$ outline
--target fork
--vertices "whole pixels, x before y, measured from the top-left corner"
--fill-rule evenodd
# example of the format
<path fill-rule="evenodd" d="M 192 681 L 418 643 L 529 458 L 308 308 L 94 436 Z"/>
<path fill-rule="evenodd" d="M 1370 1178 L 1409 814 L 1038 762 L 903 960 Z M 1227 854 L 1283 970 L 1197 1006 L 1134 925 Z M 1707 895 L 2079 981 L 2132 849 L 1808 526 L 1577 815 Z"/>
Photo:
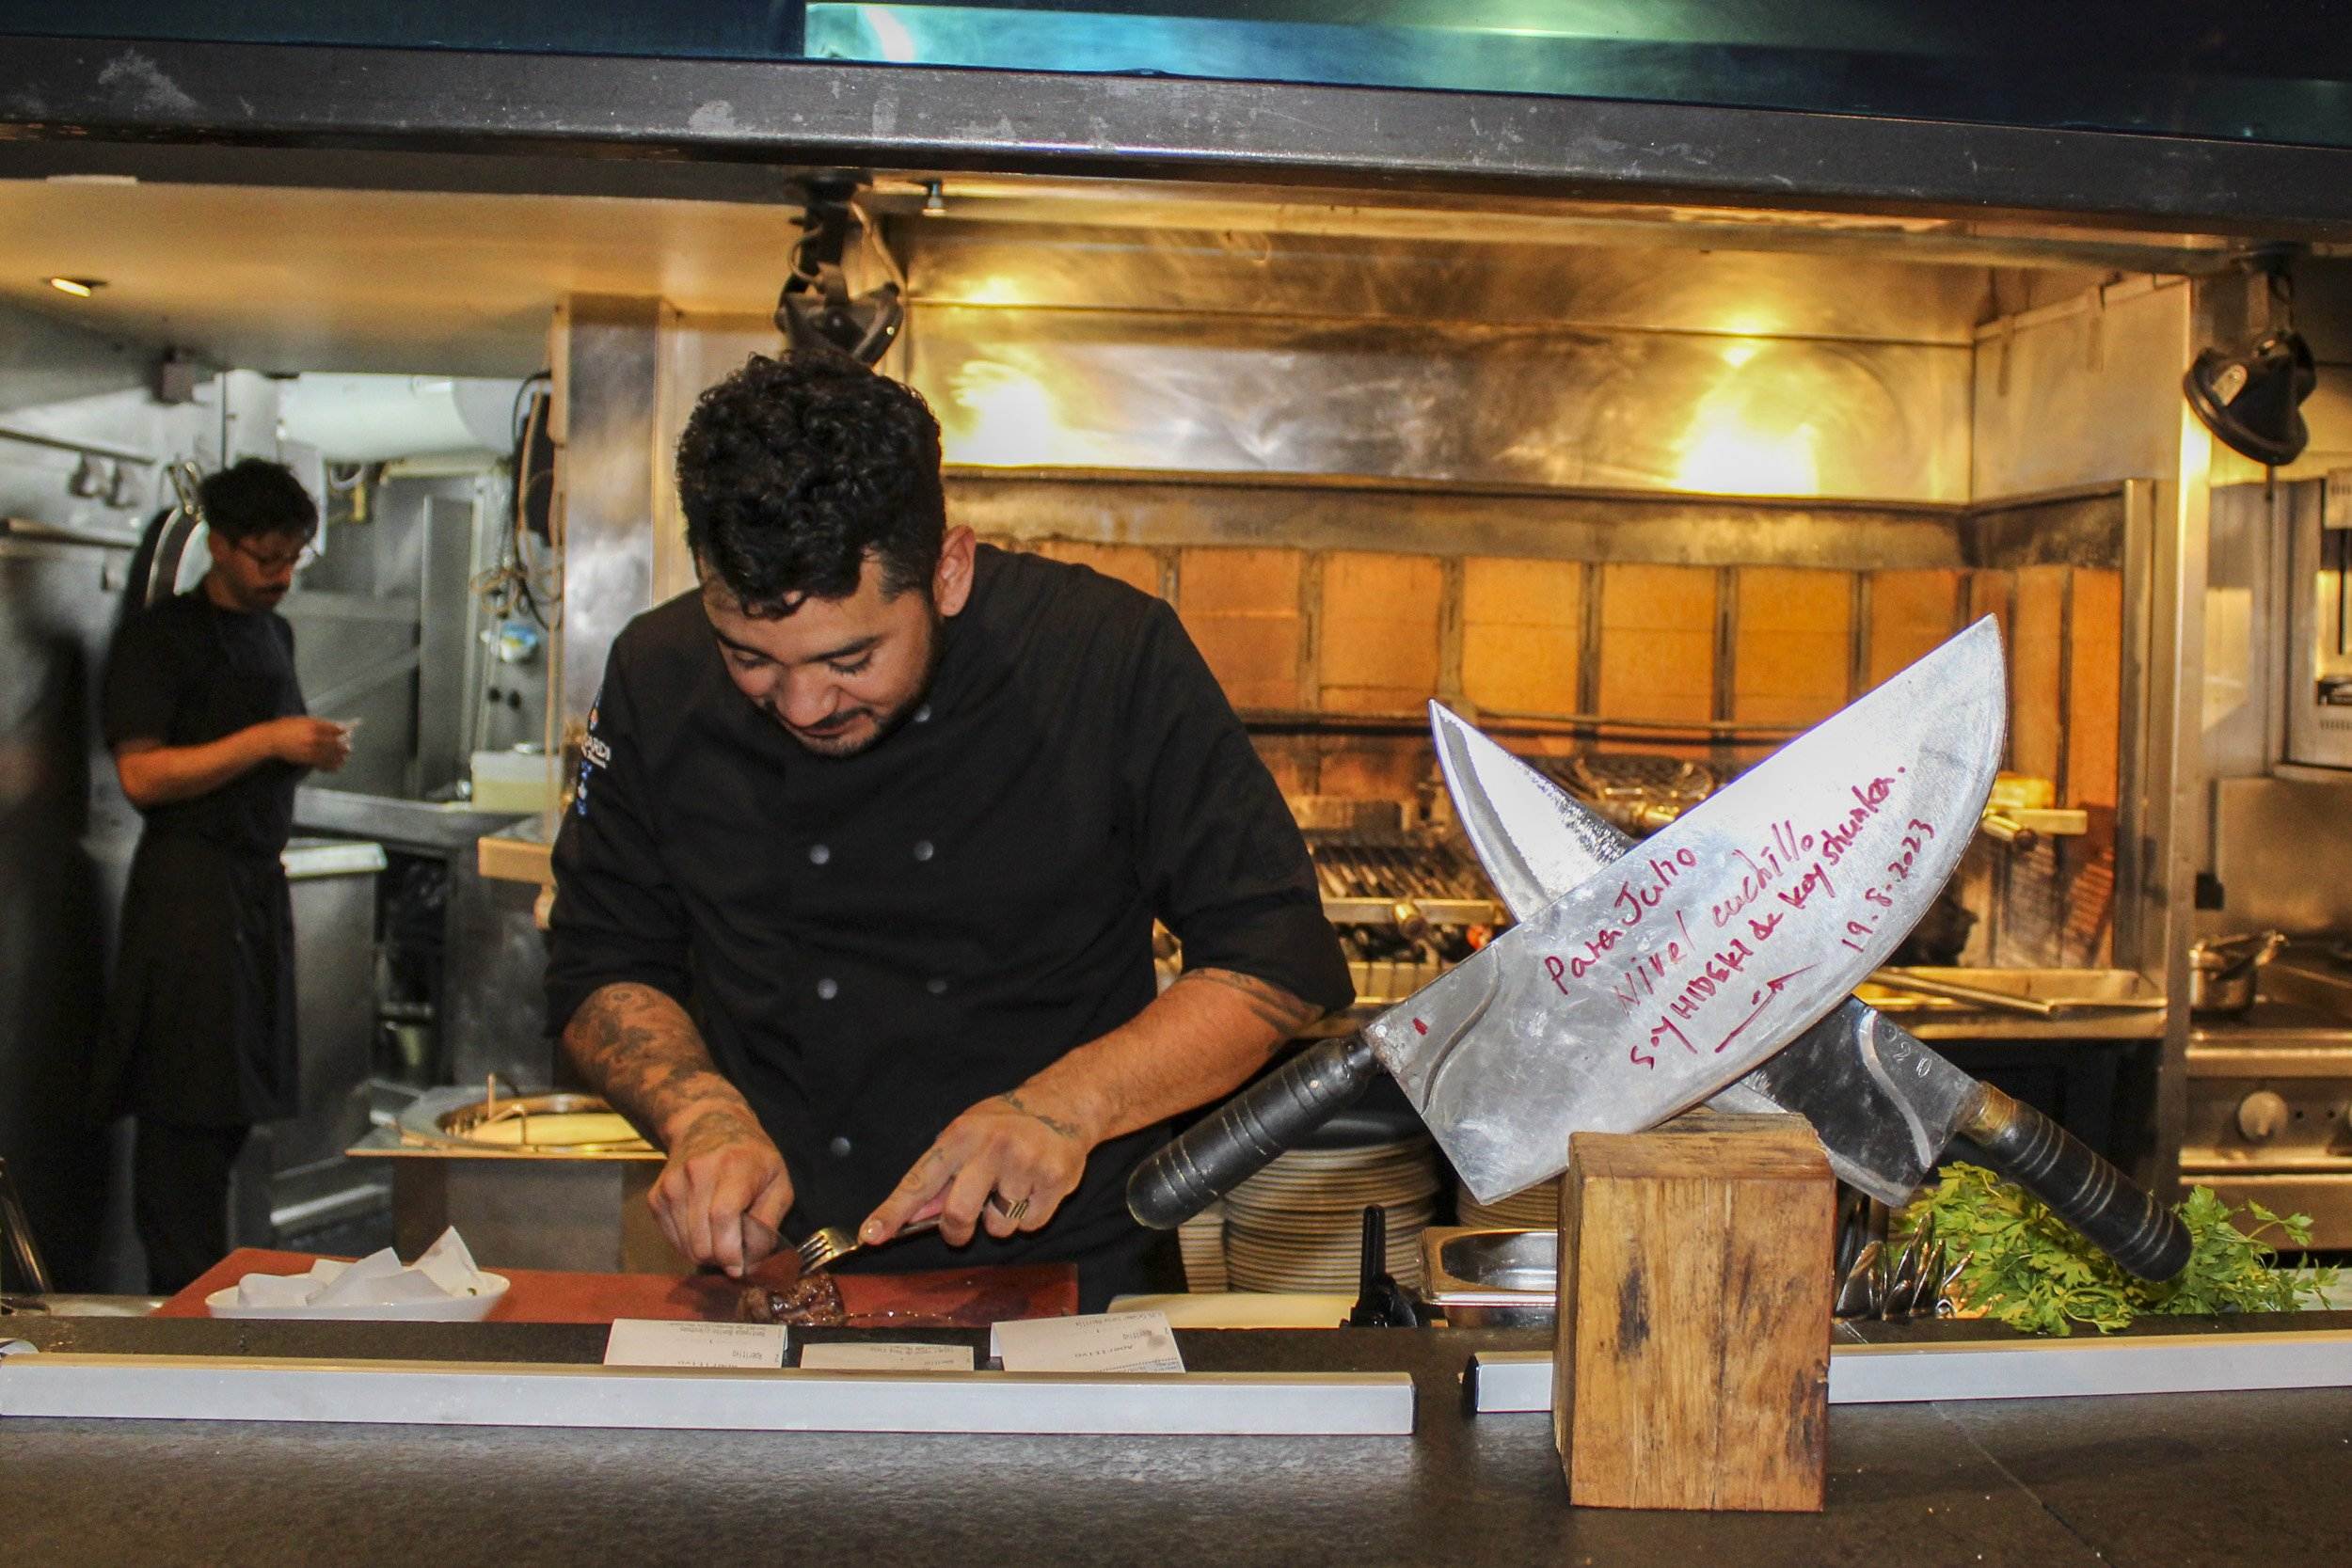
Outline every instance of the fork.
<path fill-rule="evenodd" d="M 813 1232 L 796 1247 L 803 1275 L 823 1271 L 842 1258 L 866 1245 L 852 1230 L 837 1226 L 827 1226 Z M 1008 1222 L 1019 1222 L 1028 1208 L 1029 1200 L 1025 1196 L 1008 1207 L 997 1195 L 992 1194 L 987 1201 L 988 1207 Z M 936 1216 L 910 1223 L 889 1239 L 894 1240 L 937 1229 L 942 1216 Z"/>

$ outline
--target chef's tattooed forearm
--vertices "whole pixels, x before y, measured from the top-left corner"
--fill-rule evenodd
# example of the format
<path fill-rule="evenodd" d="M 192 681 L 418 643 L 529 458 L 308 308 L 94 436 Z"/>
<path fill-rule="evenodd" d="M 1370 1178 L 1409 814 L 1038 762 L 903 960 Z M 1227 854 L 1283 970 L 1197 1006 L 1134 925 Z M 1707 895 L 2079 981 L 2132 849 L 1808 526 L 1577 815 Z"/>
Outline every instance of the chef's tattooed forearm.
<path fill-rule="evenodd" d="M 741 1099 L 719 1074 L 691 1019 L 674 999 L 648 985 L 619 983 L 599 988 L 578 1008 L 563 1035 L 565 1048 L 592 1086 L 643 1128 L 658 1134 L 676 1117 L 702 1101 Z M 675 1140 L 681 1142 L 704 1128 L 707 1117 L 697 1117 Z"/>
<path fill-rule="evenodd" d="M 997 1097 L 1000 1101 L 1013 1111 L 1036 1120 L 1057 1134 L 1074 1141 L 1084 1141 L 1084 1135 L 1077 1125 L 1040 1110 L 1024 1101 L 1018 1091 L 1003 1093 Z"/>
<path fill-rule="evenodd" d="M 1279 987 L 1250 975 L 1211 968 L 1188 970 L 1175 982 L 1180 985 L 1201 982 L 1221 985 L 1242 995 L 1250 1013 L 1278 1033 L 1277 1044 L 1290 1037 L 1321 1016 L 1321 1010 Z"/>
<path fill-rule="evenodd" d="M 746 1119 L 744 1116 L 727 1108 L 713 1108 L 697 1115 L 673 1141 L 668 1152 L 679 1158 L 690 1159 L 737 1141 L 743 1136 Z"/>

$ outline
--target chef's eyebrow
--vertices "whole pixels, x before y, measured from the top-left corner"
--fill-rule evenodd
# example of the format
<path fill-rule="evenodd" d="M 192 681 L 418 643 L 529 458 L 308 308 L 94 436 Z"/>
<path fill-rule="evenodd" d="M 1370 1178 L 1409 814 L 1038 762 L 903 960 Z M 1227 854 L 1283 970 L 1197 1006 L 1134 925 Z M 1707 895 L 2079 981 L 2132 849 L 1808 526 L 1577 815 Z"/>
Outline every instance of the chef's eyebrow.
<path fill-rule="evenodd" d="M 874 634 L 809 657 L 801 662 L 839 662 L 855 657 L 876 646 L 882 639 L 880 634 Z M 758 647 L 737 641 L 713 626 L 713 636 L 725 647 L 749 656 L 774 662 L 772 656 Z"/>

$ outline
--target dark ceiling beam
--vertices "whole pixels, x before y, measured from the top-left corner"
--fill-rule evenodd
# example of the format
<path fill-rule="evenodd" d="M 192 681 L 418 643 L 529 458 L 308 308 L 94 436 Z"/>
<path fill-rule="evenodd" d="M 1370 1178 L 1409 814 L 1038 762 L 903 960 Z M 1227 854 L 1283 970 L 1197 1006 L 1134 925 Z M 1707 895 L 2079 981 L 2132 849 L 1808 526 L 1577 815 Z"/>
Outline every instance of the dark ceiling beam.
<path fill-rule="evenodd" d="M 621 194 L 705 183 L 713 195 L 753 199 L 786 169 L 829 166 L 994 171 L 1708 203 L 2162 227 L 2283 240 L 2352 240 L 2352 150 L 2076 130 L 2052 130 L 1709 106 L 1145 77 L 1066 75 L 818 62 L 778 63 L 0 36 L 0 173 L 138 171 L 139 166 L 235 172 L 240 150 L 299 150 L 318 168 L 414 164 L 421 154 L 459 161 L 437 174 L 413 166 L 409 180 L 463 179 L 488 189 L 562 171 L 566 186 Z"/>

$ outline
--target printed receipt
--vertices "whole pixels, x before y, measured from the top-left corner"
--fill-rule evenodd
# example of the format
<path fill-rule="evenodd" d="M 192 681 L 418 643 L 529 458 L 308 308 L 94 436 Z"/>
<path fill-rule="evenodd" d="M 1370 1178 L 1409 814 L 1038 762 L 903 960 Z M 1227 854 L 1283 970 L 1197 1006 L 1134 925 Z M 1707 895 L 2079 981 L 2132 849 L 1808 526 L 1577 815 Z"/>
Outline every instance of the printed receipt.
<path fill-rule="evenodd" d="M 1009 1372 L 1184 1372 L 1184 1367 L 1166 1314 L 1157 1310 L 1004 1322 L 992 1327 L 991 1352 Z"/>
<path fill-rule="evenodd" d="M 725 1369 L 780 1369 L 786 1346 L 786 1325 L 649 1320 L 616 1319 L 612 1323 L 603 1360 L 606 1366 Z"/>
<path fill-rule="evenodd" d="M 972 1372 L 975 1359 L 969 1347 L 929 1343 L 885 1341 L 869 1343 L 839 1342 L 803 1345 L 799 1365 L 803 1370 L 862 1370 Z"/>

